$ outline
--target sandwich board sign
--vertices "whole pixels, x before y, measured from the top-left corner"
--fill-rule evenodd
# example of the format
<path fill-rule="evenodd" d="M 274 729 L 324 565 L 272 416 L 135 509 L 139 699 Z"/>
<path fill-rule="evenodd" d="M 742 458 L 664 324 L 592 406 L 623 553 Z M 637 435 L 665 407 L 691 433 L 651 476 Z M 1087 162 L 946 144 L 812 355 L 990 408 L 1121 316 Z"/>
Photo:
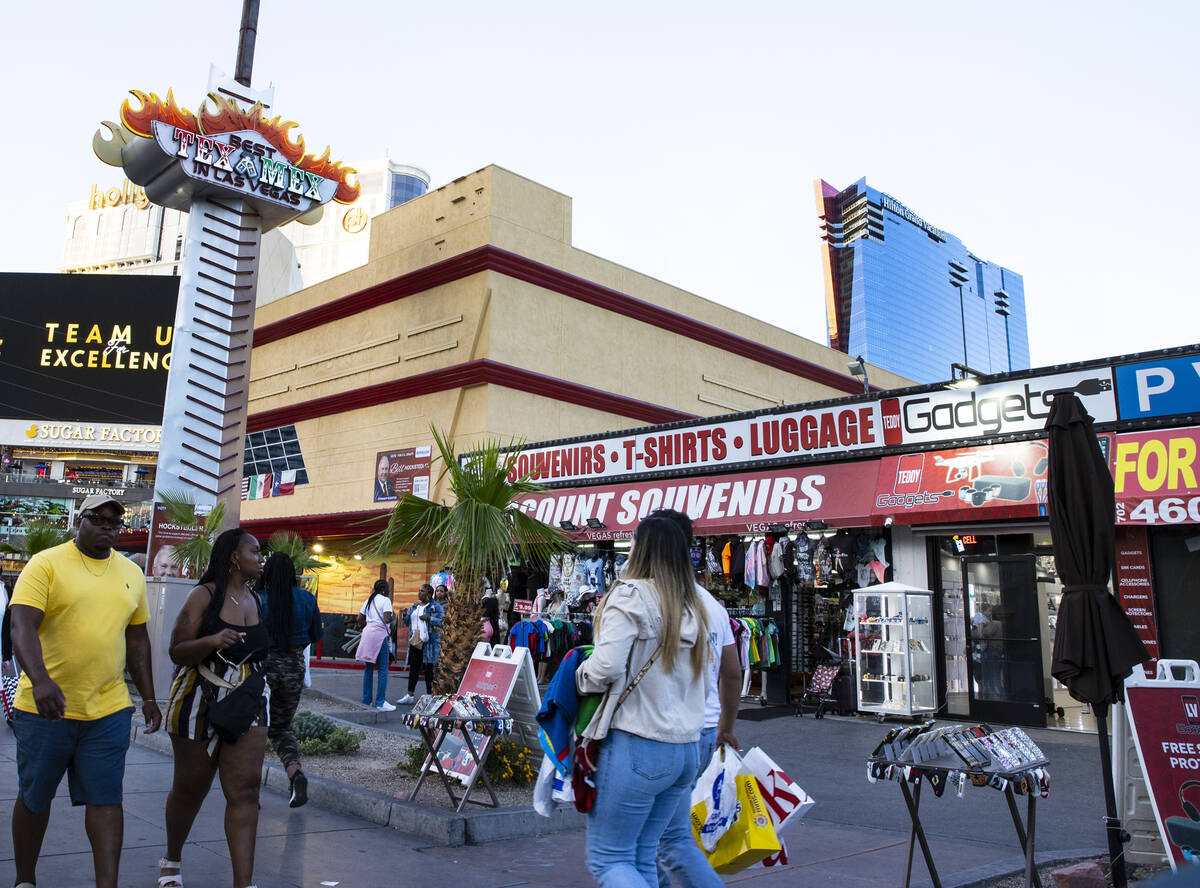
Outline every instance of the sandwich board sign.
<path fill-rule="evenodd" d="M 530 651 L 523 647 L 512 649 L 505 645 L 490 645 L 481 641 L 476 647 L 457 692 L 490 695 L 507 709 L 514 721 L 514 730 L 519 732 L 528 749 L 538 750 L 536 714 L 542 705 Z M 440 745 L 438 757 L 444 771 L 469 786 L 477 779 L 476 768 L 460 730 L 456 730 Z M 470 737 L 481 760 L 493 738 L 473 731 Z"/>
<path fill-rule="evenodd" d="M 1200 862 L 1200 667 L 1195 661 L 1159 659 L 1155 678 L 1149 680 L 1139 668 L 1125 682 L 1125 710 L 1146 779 L 1146 785 L 1162 840 L 1173 870 Z M 1172 667 L 1183 670 L 1184 679 L 1174 678 Z"/>

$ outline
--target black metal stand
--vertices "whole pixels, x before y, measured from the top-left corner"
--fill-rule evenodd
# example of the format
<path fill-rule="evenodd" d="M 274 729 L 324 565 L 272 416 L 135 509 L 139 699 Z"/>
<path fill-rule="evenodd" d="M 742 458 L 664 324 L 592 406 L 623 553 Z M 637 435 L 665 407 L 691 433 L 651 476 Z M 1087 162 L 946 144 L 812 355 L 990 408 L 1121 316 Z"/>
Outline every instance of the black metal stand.
<path fill-rule="evenodd" d="M 451 780 L 443 768 L 438 757 L 438 752 L 445 739 L 456 729 L 454 720 L 443 721 L 439 719 L 440 724 L 436 732 L 425 724 L 418 725 L 418 730 L 428 753 L 417 782 L 407 800 L 414 801 L 433 765 L 436 769 L 456 811 L 460 813 L 467 802 L 486 807 L 499 807 L 499 800 L 485 772 L 484 764 L 490 752 L 492 744 L 488 742 L 483 749 L 483 756 L 479 755 L 471 738 L 472 732 L 463 728 L 461 734 L 475 766 L 461 798 L 454 793 Z M 471 794 L 480 777 L 491 799 L 491 803 L 470 798 Z"/>
<path fill-rule="evenodd" d="M 904 888 L 910 888 L 915 846 L 918 842 L 934 888 L 942 887 L 919 815 L 919 808 L 922 780 L 917 781 L 914 788 L 910 790 L 907 780 L 901 779 L 899 783 L 911 821 L 905 871 Z M 1025 821 L 1023 825 L 1011 785 L 1003 789 L 1019 843 L 1025 857 L 1025 888 L 1043 888 L 1034 864 L 1037 792 L 1029 792 Z"/>

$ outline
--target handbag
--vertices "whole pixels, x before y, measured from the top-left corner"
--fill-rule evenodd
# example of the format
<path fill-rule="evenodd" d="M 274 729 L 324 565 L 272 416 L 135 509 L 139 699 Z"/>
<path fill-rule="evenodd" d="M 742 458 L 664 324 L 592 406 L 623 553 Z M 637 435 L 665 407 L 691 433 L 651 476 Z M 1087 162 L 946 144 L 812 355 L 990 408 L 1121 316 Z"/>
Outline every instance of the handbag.
<path fill-rule="evenodd" d="M 266 685 L 265 675 L 261 672 L 252 672 L 242 681 L 236 685 L 220 677 L 201 662 L 197 667 L 199 674 L 212 685 L 226 689 L 227 693 L 221 698 L 210 702 L 207 711 L 207 721 L 213 731 L 222 742 L 233 744 L 245 733 L 262 713 L 263 705 L 262 700 Z"/>
<path fill-rule="evenodd" d="M 575 808 L 581 813 L 589 813 L 595 805 L 598 761 L 603 738 L 599 739 L 585 739 L 576 746 L 572 761 L 572 784 Z M 612 711 L 613 716 L 649 670 L 663 649 L 661 643 L 636 676 L 620 695 Z"/>

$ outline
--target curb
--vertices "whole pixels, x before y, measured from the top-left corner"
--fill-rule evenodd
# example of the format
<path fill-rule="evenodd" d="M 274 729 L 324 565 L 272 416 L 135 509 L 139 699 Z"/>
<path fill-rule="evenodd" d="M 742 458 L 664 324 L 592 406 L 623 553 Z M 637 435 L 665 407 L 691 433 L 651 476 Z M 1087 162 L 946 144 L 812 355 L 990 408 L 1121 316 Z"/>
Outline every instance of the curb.
<path fill-rule="evenodd" d="M 942 888 L 979 888 L 1002 878 L 1025 873 L 1025 861 L 1023 857 L 1013 857 L 983 866 L 963 871 L 941 879 Z M 1034 858 L 1035 869 L 1072 860 L 1089 859 L 1108 856 L 1107 848 L 1087 848 L 1083 849 L 1061 849 L 1043 852 L 1035 851 Z M 913 866 L 915 876 L 924 869 L 923 860 L 914 857 Z M 914 884 L 914 888 L 929 888 L 928 874 L 925 872 L 925 880 Z"/>
<path fill-rule="evenodd" d="M 407 801 L 328 778 L 308 774 L 309 803 L 331 812 L 352 816 L 380 826 L 387 826 L 402 832 L 422 837 L 437 845 L 455 846 L 529 837 L 584 828 L 586 817 L 571 809 L 557 809 L 550 819 L 538 815 L 531 806 L 525 806 L 458 813 Z M 170 757 L 173 753 L 169 736 L 162 730 L 153 734 L 145 734 L 140 726 L 135 725 L 132 732 L 133 742 Z M 289 791 L 289 782 L 284 768 L 277 764 L 263 764 L 262 786 L 285 797 Z"/>

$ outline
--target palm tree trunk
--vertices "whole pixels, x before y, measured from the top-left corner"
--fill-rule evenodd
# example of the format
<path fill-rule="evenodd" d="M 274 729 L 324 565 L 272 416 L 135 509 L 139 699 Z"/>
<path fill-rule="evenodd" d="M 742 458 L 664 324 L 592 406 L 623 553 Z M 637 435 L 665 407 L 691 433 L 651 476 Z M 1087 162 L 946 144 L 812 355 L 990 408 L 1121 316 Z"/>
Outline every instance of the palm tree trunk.
<path fill-rule="evenodd" d="M 437 694 L 451 694 L 457 691 L 480 635 L 479 578 L 466 574 L 456 573 L 454 588 L 449 594 L 442 629 L 440 657 L 435 684 Z"/>

